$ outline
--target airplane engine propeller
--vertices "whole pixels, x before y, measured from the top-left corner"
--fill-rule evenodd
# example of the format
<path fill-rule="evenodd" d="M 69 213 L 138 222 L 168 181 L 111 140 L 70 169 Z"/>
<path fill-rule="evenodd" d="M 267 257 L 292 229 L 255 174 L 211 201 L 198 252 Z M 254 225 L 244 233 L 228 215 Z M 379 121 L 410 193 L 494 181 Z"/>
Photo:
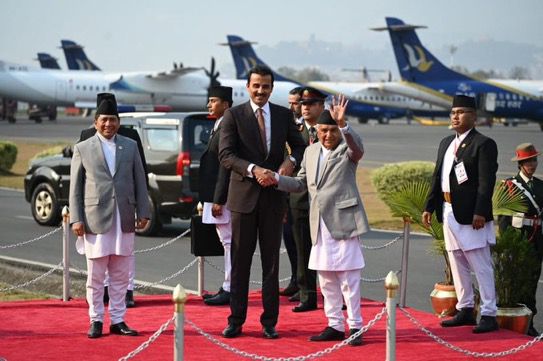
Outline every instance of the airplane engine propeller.
<path fill-rule="evenodd" d="M 210 68 L 209 70 L 205 70 L 206 75 L 209 77 L 210 81 L 210 87 L 219 86 L 221 85 L 219 81 L 217 80 L 221 72 L 215 71 L 215 60 L 213 56 L 211 59 L 211 63 Z"/>

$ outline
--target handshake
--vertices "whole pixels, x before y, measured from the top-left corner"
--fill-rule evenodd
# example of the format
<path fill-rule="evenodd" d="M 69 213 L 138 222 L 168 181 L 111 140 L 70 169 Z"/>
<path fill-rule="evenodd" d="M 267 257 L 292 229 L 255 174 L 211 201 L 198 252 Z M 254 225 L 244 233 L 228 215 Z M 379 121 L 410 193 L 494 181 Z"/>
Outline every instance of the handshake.
<path fill-rule="evenodd" d="M 277 185 L 278 181 L 275 178 L 275 174 L 276 173 L 271 170 L 257 166 L 255 166 L 252 171 L 255 178 L 262 187 L 267 187 Z"/>

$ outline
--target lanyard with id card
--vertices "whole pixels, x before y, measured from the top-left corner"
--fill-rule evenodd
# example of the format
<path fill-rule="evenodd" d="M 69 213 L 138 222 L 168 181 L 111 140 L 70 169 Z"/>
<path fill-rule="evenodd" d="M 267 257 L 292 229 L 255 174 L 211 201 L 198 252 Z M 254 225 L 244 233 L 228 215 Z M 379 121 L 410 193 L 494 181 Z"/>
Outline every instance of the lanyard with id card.
<path fill-rule="evenodd" d="M 461 184 L 467 181 L 469 179 L 468 178 L 464 165 L 463 161 L 461 161 L 461 162 L 455 165 L 454 168 L 457 181 L 458 184 Z"/>

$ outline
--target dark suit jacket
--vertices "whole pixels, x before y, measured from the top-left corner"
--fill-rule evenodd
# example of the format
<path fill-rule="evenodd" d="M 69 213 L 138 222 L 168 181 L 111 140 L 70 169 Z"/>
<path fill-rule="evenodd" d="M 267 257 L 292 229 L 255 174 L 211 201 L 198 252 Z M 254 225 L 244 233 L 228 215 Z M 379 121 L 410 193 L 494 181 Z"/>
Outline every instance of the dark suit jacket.
<path fill-rule="evenodd" d="M 307 190 L 297 193 L 289 193 L 289 206 L 294 209 L 309 210 L 309 196 Z M 299 128 L 298 128 L 303 139 L 306 147 L 309 145 L 309 132 L 304 122 Z M 293 176 L 295 176 L 301 168 L 301 164 L 299 162 L 295 169 Z"/>
<path fill-rule="evenodd" d="M 270 103 L 271 135 L 270 152 L 266 153 L 265 147 L 259 135 L 259 129 L 257 120 L 249 102 L 247 102 L 229 109 L 225 112 L 222 124 L 219 151 L 220 162 L 226 168 L 232 171 L 230 181 L 227 205 L 229 209 L 235 212 L 248 213 L 255 209 L 260 193 L 264 189 L 252 178 L 247 177 L 247 168 L 252 163 L 261 167 L 277 171 L 285 157 L 285 143 L 289 144 L 293 155 L 298 165 L 302 161 L 305 144 L 297 128 L 292 120 L 292 112 L 287 108 Z M 277 190 L 268 190 L 277 193 L 277 201 L 269 206 L 279 212 L 283 212 L 286 206 L 285 193 Z"/>
<path fill-rule="evenodd" d="M 137 131 L 133 129 L 124 127 L 120 127 L 117 133 L 124 136 L 136 141 L 139 153 L 143 166 L 146 177 L 145 177 L 148 187 L 148 173 L 147 164 L 141 139 Z M 96 128 L 92 127 L 93 128 L 88 128 L 81 131 L 80 137 L 78 143 L 90 138 L 96 134 Z"/>
<path fill-rule="evenodd" d="M 220 164 L 219 157 L 219 147 L 220 135 L 223 119 L 216 131 L 213 132 L 209 140 L 207 149 L 205 151 L 202 155 L 200 161 L 199 176 L 200 188 L 199 199 L 203 202 L 209 202 L 222 205 L 226 204 L 228 192 L 228 187 L 230 179 L 230 171 Z"/>
<path fill-rule="evenodd" d="M 472 129 L 463 142 L 459 145 L 454 163 L 449 176 L 453 213 L 458 223 L 466 225 L 472 223 L 474 214 L 482 216 L 488 221 L 493 220 L 492 207 L 492 197 L 496 179 L 496 172 L 498 168 L 497 157 L 497 146 L 494 140 L 479 133 L 476 129 Z M 437 161 L 432 180 L 431 189 L 427 199 L 425 210 L 429 212 L 436 212 L 437 219 L 442 223 L 442 209 L 444 200 L 441 185 L 441 175 L 444 156 L 447 149 L 456 136 L 452 135 L 443 139 L 439 146 Z M 453 166 L 463 161 L 468 178 L 464 183 L 458 184 Z"/>

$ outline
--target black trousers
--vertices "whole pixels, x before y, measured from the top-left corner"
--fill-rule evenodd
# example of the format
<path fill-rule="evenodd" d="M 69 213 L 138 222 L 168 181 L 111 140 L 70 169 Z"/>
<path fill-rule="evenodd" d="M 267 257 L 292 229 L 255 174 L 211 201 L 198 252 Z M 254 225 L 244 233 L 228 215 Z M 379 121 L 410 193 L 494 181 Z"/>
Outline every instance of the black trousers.
<path fill-rule="evenodd" d="M 231 294 L 230 302 L 231 314 L 228 318 L 229 324 L 240 326 L 245 322 L 247 315 L 249 285 L 251 264 L 256 247 L 257 239 L 261 256 L 262 276 L 262 301 L 264 310 L 259 320 L 263 326 L 275 326 L 278 320 L 279 308 L 279 284 L 278 280 L 279 260 L 279 253 L 281 241 L 282 221 L 286 207 L 270 207 L 269 205 L 277 202 L 276 193 L 263 189 L 253 212 L 249 213 L 232 212 L 232 233 L 231 256 L 232 263 L 231 278 Z"/>
<path fill-rule="evenodd" d="M 291 279 L 288 285 L 292 284 L 297 285 L 297 255 L 296 244 L 294 240 L 293 232 L 292 227 L 292 218 L 290 206 L 287 211 L 287 222 L 283 224 L 283 240 L 287 253 L 291 267 Z"/>
<path fill-rule="evenodd" d="M 309 302 L 317 302 L 316 292 L 317 272 L 308 268 L 310 254 L 312 246 L 309 222 L 309 210 L 299 209 L 291 209 L 293 222 L 293 232 L 296 245 L 298 263 L 297 274 L 297 279 L 299 290 L 300 302 L 304 303 Z"/>

